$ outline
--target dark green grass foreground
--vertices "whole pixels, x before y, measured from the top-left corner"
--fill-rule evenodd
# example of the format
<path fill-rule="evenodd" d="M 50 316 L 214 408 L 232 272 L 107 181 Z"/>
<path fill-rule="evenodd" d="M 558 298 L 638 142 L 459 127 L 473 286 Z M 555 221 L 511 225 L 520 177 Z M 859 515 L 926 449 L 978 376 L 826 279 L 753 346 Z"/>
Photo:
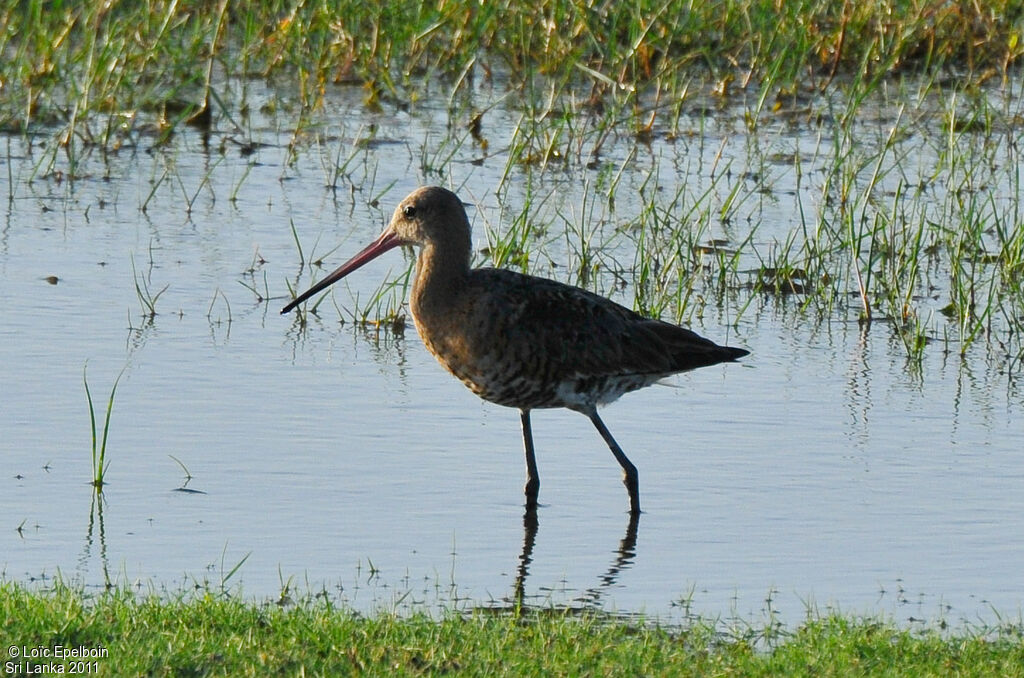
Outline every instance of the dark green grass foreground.
<path fill-rule="evenodd" d="M 582 616 L 552 611 L 505 615 L 489 613 L 449 614 L 437 620 L 421 614 L 405 617 L 383 614 L 367 617 L 318 601 L 282 608 L 204 593 L 182 599 L 137 596 L 118 590 L 92 597 L 59 585 L 47 593 L 32 592 L 15 583 L 0 583 L 0 639 L 3 653 L 0 675 L 27 675 L 31 664 L 84 662 L 95 674 L 108 676 L 373 675 L 416 675 L 448 673 L 479 675 L 747 675 L 1024 676 L 1024 642 L 1020 625 L 973 631 L 906 630 L 884 621 L 834 617 L 812 619 L 791 632 L 773 632 L 765 650 L 764 633 L 752 628 L 740 636 L 724 637 L 712 623 L 699 622 L 674 630 L 613 620 L 597 613 Z M 23 653 L 55 653 L 58 646 L 102 652 L 98 659 L 23 658 Z"/>

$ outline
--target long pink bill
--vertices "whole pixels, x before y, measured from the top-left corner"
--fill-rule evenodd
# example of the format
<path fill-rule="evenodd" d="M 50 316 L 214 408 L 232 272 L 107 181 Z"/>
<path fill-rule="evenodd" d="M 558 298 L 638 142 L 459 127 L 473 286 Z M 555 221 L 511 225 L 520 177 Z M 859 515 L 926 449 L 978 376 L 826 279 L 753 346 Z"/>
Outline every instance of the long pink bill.
<path fill-rule="evenodd" d="M 282 309 L 281 314 L 287 313 L 305 300 L 326 288 L 380 255 L 402 244 L 400 237 L 389 229 L 384 232 L 373 242 L 322 280 L 300 295 Z"/>

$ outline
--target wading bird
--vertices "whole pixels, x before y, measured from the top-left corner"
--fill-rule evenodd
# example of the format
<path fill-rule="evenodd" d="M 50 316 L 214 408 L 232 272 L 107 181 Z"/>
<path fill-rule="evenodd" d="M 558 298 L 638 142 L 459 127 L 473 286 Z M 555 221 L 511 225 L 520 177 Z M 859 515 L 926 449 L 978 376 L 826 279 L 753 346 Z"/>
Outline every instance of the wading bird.
<path fill-rule="evenodd" d="M 718 345 L 687 329 L 655 319 L 647 318 L 594 293 L 555 281 L 495 268 L 470 268 L 471 229 L 463 204 L 455 194 L 441 187 L 424 187 L 413 192 L 398 205 L 387 227 L 375 241 L 283 308 L 282 314 L 389 250 L 402 244 L 419 248 L 410 304 L 417 331 L 431 354 L 482 399 L 520 410 L 527 469 L 526 495 L 527 509 L 535 509 L 540 485 L 529 418 L 532 409 L 565 407 L 588 416 L 621 466 L 633 515 L 640 513 L 638 474 L 597 413 L 597 406 L 611 402 L 625 394 L 677 373 L 746 356 L 747 350 Z"/>

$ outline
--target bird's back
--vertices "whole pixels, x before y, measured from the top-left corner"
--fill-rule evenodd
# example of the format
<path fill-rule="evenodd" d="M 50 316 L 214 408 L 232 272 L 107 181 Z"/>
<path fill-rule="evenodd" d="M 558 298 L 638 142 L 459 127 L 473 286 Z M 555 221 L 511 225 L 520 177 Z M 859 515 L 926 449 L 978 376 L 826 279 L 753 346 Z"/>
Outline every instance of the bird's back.
<path fill-rule="evenodd" d="M 646 318 L 599 295 L 558 282 L 499 269 L 485 268 L 471 270 L 464 286 L 440 309 L 423 310 L 413 306 L 417 328 L 430 351 L 454 374 L 482 398 L 503 405 L 525 409 L 557 407 L 585 410 L 675 373 L 736 359 L 749 353 L 742 349 L 720 346 L 686 329 L 658 320 Z"/>

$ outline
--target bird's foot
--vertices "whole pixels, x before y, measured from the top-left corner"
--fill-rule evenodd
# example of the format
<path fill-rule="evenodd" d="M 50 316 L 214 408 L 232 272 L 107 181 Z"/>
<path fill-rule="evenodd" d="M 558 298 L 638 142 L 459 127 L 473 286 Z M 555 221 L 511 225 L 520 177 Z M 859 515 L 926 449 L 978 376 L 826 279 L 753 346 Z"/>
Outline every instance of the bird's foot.
<path fill-rule="evenodd" d="M 641 513 L 639 495 L 639 490 L 638 477 L 634 469 L 634 473 L 623 472 L 623 481 L 629 495 L 630 511 L 631 515 L 637 516 Z"/>
<path fill-rule="evenodd" d="M 539 489 L 540 485 L 539 479 L 535 478 L 529 478 L 524 487 L 524 492 L 526 500 L 526 505 L 527 509 L 535 510 L 538 504 Z"/>

